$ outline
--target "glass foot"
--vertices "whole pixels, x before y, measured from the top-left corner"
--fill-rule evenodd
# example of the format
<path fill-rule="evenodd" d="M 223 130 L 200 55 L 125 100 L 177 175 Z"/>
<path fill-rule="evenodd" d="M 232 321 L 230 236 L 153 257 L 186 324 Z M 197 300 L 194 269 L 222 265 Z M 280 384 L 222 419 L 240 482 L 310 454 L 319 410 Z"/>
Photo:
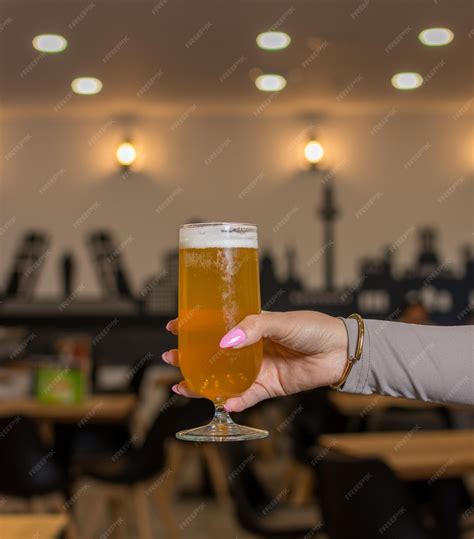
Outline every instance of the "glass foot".
<path fill-rule="evenodd" d="M 216 406 L 215 416 L 209 424 L 195 428 L 181 431 L 176 434 L 176 438 L 187 441 L 202 442 L 230 442 L 261 439 L 268 437 L 268 431 L 253 428 L 237 424 L 233 421 L 228 413 L 220 406 Z"/>

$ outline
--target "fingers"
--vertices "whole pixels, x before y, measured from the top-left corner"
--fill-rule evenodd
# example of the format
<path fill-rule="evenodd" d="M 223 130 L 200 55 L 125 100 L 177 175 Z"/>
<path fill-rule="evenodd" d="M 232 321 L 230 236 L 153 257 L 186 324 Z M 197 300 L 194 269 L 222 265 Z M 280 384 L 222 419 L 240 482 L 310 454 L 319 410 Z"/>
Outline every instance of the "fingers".
<path fill-rule="evenodd" d="M 170 320 L 166 325 L 166 330 L 167 330 L 173 334 L 176 335 L 178 335 L 178 319 L 177 318 Z"/>
<path fill-rule="evenodd" d="M 285 320 L 284 313 L 276 313 L 267 312 L 259 314 L 247 316 L 221 339 L 220 344 L 220 348 L 241 348 L 255 343 L 264 337 L 277 341 L 281 341 L 288 335 L 288 324 Z"/>
<path fill-rule="evenodd" d="M 178 367 L 179 367 L 179 359 L 178 350 L 176 349 L 171 349 L 171 350 L 164 352 L 161 357 L 162 357 L 163 361 L 173 366 Z"/>
<path fill-rule="evenodd" d="M 189 389 L 189 388 L 186 381 L 182 381 L 177 384 L 176 384 L 171 388 L 173 392 L 179 395 L 191 398 L 202 398 L 202 396 L 198 394 Z"/>
<path fill-rule="evenodd" d="M 254 383 L 251 387 L 238 397 L 231 398 L 226 401 L 224 408 L 229 412 L 239 412 L 244 410 L 256 404 L 261 401 L 269 398 L 270 397 L 268 393 L 264 387 L 258 383 Z"/>

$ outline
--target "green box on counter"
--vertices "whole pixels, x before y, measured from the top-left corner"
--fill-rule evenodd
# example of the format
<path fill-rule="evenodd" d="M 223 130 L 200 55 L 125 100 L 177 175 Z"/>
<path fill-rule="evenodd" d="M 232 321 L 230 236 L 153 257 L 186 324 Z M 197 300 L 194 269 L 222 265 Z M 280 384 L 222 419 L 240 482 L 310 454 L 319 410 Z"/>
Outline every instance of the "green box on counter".
<path fill-rule="evenodd" d="M 86 386 L 85 373 L 79 369 L 75 368 L 48 366 L 40 366 L 37 370 L 36 395 L 40 402 L 51 404 L 71 404 L 80 402 L 85 398 Z"/>

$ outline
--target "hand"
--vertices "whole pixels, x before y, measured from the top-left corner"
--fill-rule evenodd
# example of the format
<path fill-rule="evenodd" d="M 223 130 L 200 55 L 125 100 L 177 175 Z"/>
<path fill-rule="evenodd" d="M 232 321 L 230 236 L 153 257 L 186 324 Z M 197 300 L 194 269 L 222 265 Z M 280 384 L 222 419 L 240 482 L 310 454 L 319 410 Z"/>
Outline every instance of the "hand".
<path fill-rule="evenodd" d="M 228 399 L 224 407 L 229 411 L 239 412 L 263 400 L 274 397 L 287 395 L 335 383 L 341 376 L 347 361 L 348 338 L 344 323 L 339 319 L 318 312 L 306 311 L 266 312 L 256 315 L 249 315 L 223 337 L 221 347 L 241 348 L 255 343 L 263 337 L 264 343 L 264 352 L 261 370 L 254 384 L 240 396 Z M 178 351 L 174 349 L 164 353 L 162 357 L 164 361 L 179 368 Z M 190 391 L 184 380 L 172 389 L 183 396 L 200 397 Z M 174 334 L 178 334 L 178 320 L 174 319 L 167 324 L 166 328 Z"/>

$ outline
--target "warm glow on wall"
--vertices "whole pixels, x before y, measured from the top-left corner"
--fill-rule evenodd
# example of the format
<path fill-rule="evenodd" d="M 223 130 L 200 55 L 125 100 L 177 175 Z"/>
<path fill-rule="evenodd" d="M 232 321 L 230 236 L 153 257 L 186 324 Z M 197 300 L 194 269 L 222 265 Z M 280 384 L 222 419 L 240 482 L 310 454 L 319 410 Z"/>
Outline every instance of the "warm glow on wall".
<path fill-rule="evenodd" d="M 123 167 L 127 168 L 131 166 L 135 162 L 137 155 L 136 150 L 132 143 L 128 142 L 122 142 L 118 147 L 116 153 L 117 160 L 119 164 Z"/>
<path fill-rule="evenodd" d="M 325 151 L 323 147 L 319 142 L 315 140 L 310 140 L 306 145 L 304 150 L 304 154 L 306 161 L 312 165 L 319 163 L 324 156 Z"/>

